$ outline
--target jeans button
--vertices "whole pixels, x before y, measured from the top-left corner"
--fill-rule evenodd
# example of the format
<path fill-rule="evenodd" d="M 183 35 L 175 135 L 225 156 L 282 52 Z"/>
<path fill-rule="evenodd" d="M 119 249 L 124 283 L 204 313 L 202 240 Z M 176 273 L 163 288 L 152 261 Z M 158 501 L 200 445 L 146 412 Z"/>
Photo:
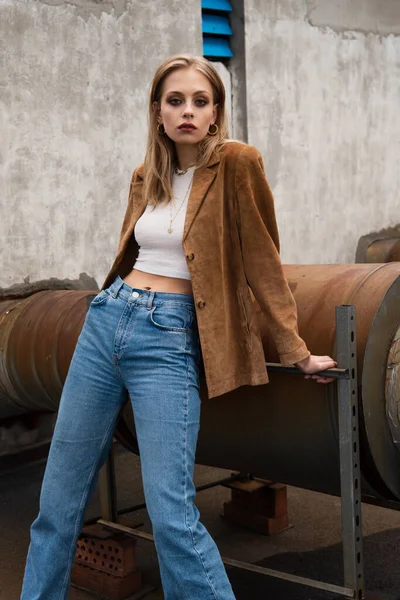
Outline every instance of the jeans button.
<path fill-rule="evenodd" d="M 135 291 L 133 293 L 132 291 L 132 296 L 133 298 L 137 298 L 141 295 L 137 292 Z"/>

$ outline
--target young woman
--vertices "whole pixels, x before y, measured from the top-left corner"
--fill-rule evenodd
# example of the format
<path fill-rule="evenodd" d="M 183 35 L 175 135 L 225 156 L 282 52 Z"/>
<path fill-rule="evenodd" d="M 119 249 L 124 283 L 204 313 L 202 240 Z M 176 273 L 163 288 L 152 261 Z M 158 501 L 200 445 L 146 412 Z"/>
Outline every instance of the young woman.
<path fill-rule="evenodd" d="M 258 150 L 245 144 L 227 140 L 224 86 L 213 65 L 204 59 L 183 55 L 166 60 L 156 72 L 150 93 L 149 136 L 145 162 L 134 171 L 117 257 L 101 291 L 93 300 L 75 350 L 63 392 L 41 493 L 39 515 L 33 524 L 21 600 L 66 600 L 77 537 L 81 530 L 84 511 L 111 443 L 114 427 L 127 390 L 133 405 L 147 507 L 152 522 L 165 600 L 231 600 L 235 598 L 215 543 L 199 520 L 194 498 L 193 472 L 200 414 L 199 371 L 202 363 L 210 398 L 241 386 L 262 384 L 268 381 L 261 341 L 252 307 L 249 286 L 269 321 L 270 330 L 283 364 L 297 364 L 307 375 L 335 366 L 332 358 L 312 356 L 297 332 L 296 307 L 282 271 L 273 202 Z M 322 384 L 330 381 L 317 375 L 310 375 Z"/>

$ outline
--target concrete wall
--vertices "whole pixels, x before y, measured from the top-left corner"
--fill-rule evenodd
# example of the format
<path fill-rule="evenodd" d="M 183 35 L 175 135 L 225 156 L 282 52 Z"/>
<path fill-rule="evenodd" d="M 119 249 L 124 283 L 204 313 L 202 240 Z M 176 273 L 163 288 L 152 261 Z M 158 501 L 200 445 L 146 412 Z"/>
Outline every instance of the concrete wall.
<path fill-rule="evenodd" d="M 82 271 L 101 282 L 113 258 L 126 201 L 131 171 L 142 159 L 145 147 L 147 90 L 155 68 L 166 56 L 183 51 L 201 54 L 201 0 L 68 0 L 0 0 L 0 182 L 0 224 L 1 256 L 0 287 L 52 277 L 77 279 Z M 267 174 L 274 192 L 282 242 L 282 257 L 285 262 L 353 262 L 359 236 L 400 222 L 399 196 L 400 82 L 400 2 L 396 0 L 260 0 L 231 0 L 234 7 L 233 23 L 235 57 L 228 71 L 222 64 L 218 67 L 226 83 L 232 121 L 232 136 L 256 145 L 263 153 Z"/>
<path fill-rule="evenodd" d="M 353 262 L 358 239 L 362 235 L 400 222 L 400 183 L 399 152 L 400 126 L 400 2 L 396 0 L 270 0 L 245 0 L 245 42 L 247 91 L 248 141 L 258 147 L 264 156 L 267 174 L 274 192 L 282 243 L 282 259 L 288 263 L 340 263 Z"/>
<path fill-rule="evenodd" d="M 113 258 L 126 202 L 132 170 L 143 158 L 147 123 L 146 108 L 148 87 L 155 68 L 165 57 L 183 51 L 202 54 L 201 7 L 199 0 L 110 1 L 62 0 L 0 0 L 0 180 L 1 184 L 0 225 L 1 255 L 0 286 L 5 287 L 27 279 L 32 281 L 52 277 L 77 279 L 82 271 L 101 282 Z"/>

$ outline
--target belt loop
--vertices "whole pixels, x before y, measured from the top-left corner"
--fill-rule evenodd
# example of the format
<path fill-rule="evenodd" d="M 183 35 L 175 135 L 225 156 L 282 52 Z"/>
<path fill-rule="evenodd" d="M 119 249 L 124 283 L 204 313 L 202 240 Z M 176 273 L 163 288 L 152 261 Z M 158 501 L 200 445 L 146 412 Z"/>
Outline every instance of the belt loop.
<path fill-rule="evenodd" d="M 146 306 L 149 311 L 152 308 L 154 296 L 155 296 L 155 292 L 154 291 L 150 291 L 149 293 L 147 302 Z"/>
<path fill-rule="evenodd" d="M 121 277 L 121 279 L 112 295 L 116 299 L 120 290 L 124 284 L 124 282 Z"/>

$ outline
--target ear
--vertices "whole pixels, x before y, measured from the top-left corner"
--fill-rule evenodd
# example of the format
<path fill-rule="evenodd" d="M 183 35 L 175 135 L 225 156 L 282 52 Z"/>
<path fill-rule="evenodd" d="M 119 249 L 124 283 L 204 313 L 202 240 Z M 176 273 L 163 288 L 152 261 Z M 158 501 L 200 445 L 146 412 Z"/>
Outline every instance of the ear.
<path fill-rule="evenodd" d="M 211 124 L 215 125 L 218 115 L 218 104 L 215 104 L 213 107 L 213 119 Z"/>
<path fill-rule="evenodd" d="M 153 110 L 157 117 L 158 122 L 162 124 L 162 120 L 160 114 L 160 109 L 161 111 L 160 105 L 159 103 L 155 101 L 152 105 Z"/>

